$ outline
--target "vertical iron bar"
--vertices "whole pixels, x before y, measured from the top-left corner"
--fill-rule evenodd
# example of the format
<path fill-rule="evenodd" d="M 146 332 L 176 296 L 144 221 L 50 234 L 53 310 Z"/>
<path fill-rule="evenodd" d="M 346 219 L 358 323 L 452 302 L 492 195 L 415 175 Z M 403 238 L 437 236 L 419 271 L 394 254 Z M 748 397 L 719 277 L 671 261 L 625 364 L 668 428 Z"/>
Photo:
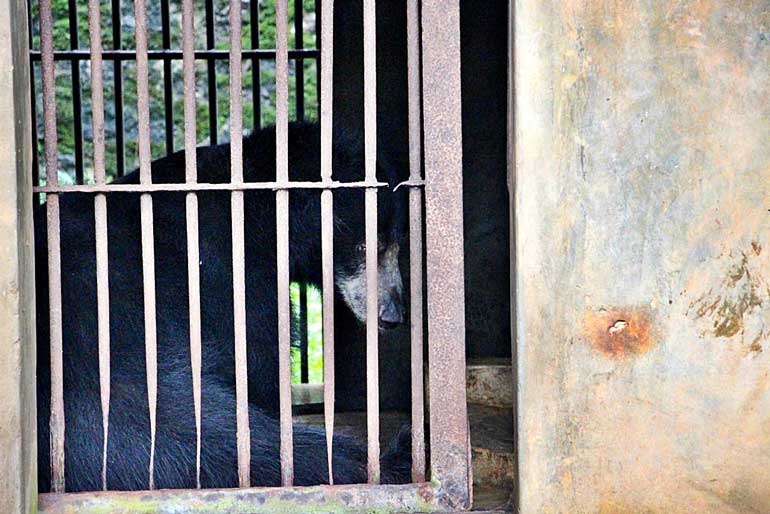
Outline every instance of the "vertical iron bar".
<path fill-rule="evenodd" d="M 190 346 L 193 392 L 196 429 L 196 487 L 200 489 L 201 421 L 201 323 L 199 257 L 198 201 L 196 192 L 189 192 L 186 197 L 187 252 L 190 329 Z M 194 44 L 194 13 L 193 0 L 183 0 L 182 7 L 184 102 L 185 177 L 187 183 L 197 183 L 196 126 L 196 95 Z"/>
<path fill-rule="evenodd" d="M 422 2 L 422 68 L 425 164 L 425 204 L 427 257 L 429 380 L 430 392 L 429 399 L 431 470 L 432 480 L 438 482 L 452 508 L 461 510 L 469 507 L 471 502 L 470 455 L 465 379 L 465 342 L 463 248 L 462 148 L 459 3 L 455 1 Z"/>
<path fill-rule="evenodd" d="M 366 359 L 367 397 L 368 472 L 368 482 L 374 484 L 379 484 L 379 391 L 378 368 L 378 315 L 377 234 L 377 189 L 368 187 L 365 192 L 366 226 L 366 273 L 367 295 L 367 318 L 366 323 L 367 345 Z"/>
<path fill-rule="evenodd" d="M 304 86 L 304 60 L 298 57 L 295 61 L 295 95 L 296 117 L 297 121 L 304 121 L 305 117 Z M 295 48 L 300 49 L 304 48 L 303 33 L 303 0 L 294 0 L 294 17 L 295 39 Z"/>
<path fill-rule="evenodd" d="M 107 490 L 107 447 L 109 424 L 110 396 L 110 362 L 109 301 L 107 221 L 107 199 L 104 193 L 94 196 L 97 284 L 97 301 L 99 371 L 103 437 L 102 460 L 102 489 Z M 90 44 L 92 116 L 94 168 L 95 183 L 100 185 L 105 183 L 105 127 L 101 21 L 100 4 L 99 0 L 88 0 L 88 12 Z"/>
<path fill-rule="evenodd" d="M 52 489 L 56 492 L 63 492 L 65 488 L 64 477 L 64 438 L 65 422 L 63 404 L 63 360 L 61 314 L 61 285 L 59 199 L 57 194 L 47 196 L 48 256 L 51 362 L 51 403 L 50 430 Z M 40 29 L 41 35 L 44 132 L 46 171 L 46 181 L 48 185 L 58 185 L 58 146 L 56 124 L 55 79 L 53 56 L 53 24 L 50 0 L 40 0 Z"/>
<path fill-rule="evenodd" d="M 94 199 L 95 205 L 96 259 L 97 269 L 98 333 L 99 370 L 102 418 L 103 439 L 102 458 L 102 489 L 107 491 L 107 449 L 109 426 L 110 396 L 110 361 L 109 306 L 108 253 L 107 233 L 108 229 L 107 212 L 107 203 L 105 194 L 97 194 Z"/>
<path fill-rule="evenodd" d="M 289 190 L 284 189 L 276 191 L 277 277 L 279 368 L 280 452 L 282 485 L 290 487 L 293 483 L 293 444 L 292 437 L 290 337 L 289 256 Z M 276 178 L 277 183 L 288 182 L 288 0 L 277 0 L 276 5 Z"/>
<path fill-rule="evenodd" d="M 252 58 L 252 87 L 253 115 L 254 117 L 253 124 L 255 131 L 261 127 L 261 92 L 260 59 L 256 58 Z M 250 18 L 251 28 L 250 32 L 251 40 L 251 45 L 254 50 L 260 48 L 259 33 L 259 0 L 250 0 Z"/>
<path fill-rule="evenodd" d="M 64 448 L 65 426 L 63 394 L 63 358 L 62 335 L 60 234 L 59 211 L 59 195 L 50 193 L 46 198 L 47 210 L 47 230 L 49 294 L 51 381 L 51 410 L 49 424 L 50 431 L 51 487 L 54 492 L 65 492 Z M 40 21 L 44 126 L 45 130 L 44 135 L 46 170 L 46 181 L 48 185 L 58 185 L 58 148 L 56 119 L 55 80 L 53 54 L 53 26 L 51 0 L 40 0 Z"/>
<path fill-rule="evenodd" d="M 422 190 L 418 187 L 411 187 L 409 191 L 410 276 L 411 347 L 412 421 L 412 478 L 414 482 L 425 482 L 424 412 L 423 369 L 423 249 L 422 226 Z M 408 101 L 409 155 L 410 181 L 417 181 L 421 180 L 421 162 L 422 158 L 421 137 L 420 70 L 419 14 L 419 0 L 407 0 Z"/>
<path fill-rule="evenodd" d="M 304 283 L 299 283 L 299 329 L 300 351 L 300 383 L 309 383 L 308 343 L 308 334 L 307 291 L 308 286 Z"/>
<path fill-rule="evenodd" d="M 233 191 L 231 196 L 232 239 L 235 355 L 236 379 L 238 469 L 240 487 L 250 487 L 250 436 L 248 406 L 248 385 L 246 339 L 245 270 L 244 225 L 244 191 Z M 229 71 L 230 85 L 231 183 L 243 183 L 242 124 L 242 94 L 241 23 L 240 0 L 230 0 L 229 8 L 230 42 L 230 66 Z"/>
<path fill-rule="evenodd" d="M 208 98 L 209 120 L 209 137 L 211 146 L 217 144 L 218 136 L 217 101 L 217 94 L 216 73 L 215 60 L 210 57 L 207 61 Z M 215 32 L 214 9 L 213 0 L 205 0 L 206 24 L 206 45 L 207 49 L 211 50 L 215 49 Z"/>
<path fill-rule="evenodd" d="M 379 390 L 378 367 L 378 263 L 377 220 L 377 188 L 367 188 L 365 193 L 366 233 L 366 260 L 367 314 L 366 326 L 367 338 L 367 419 L 368 441 L 368 477 L 370 483 L 377 484 L 380 478 L 379 453 Z M 364 43 L 364 84 L 365 172 L 367 181 L 376 181 L 376 11 L 375 0 L 364 0 L 364 21 L 363 25 Z"/>
<path fill-rule="evenodd" d="M 334 319 L 334 275 L 333 252 L 333 192 L 326 188 L 321 194 L 322 277 L 322 290 L 324 395 L 324 419 L 327 449 L 327 462 L 329 485 L 333 484 L 333 470 L 332 463 L 333 445 L 335 388 Z M 327 0 L 322 4 L 316 0 L 316 40 L 318 46 L 321 25 L 324 29 L 320 60 L 317 64 L 319 95 L 319 114 L 321 134 L 321 178 L 324 183 L 332 182 L 333 86 L 333 0 Z"/>
<path fill-rule="evenodd" d="M 166 153 L 170 154 L 174 152 L 174 132 L 173 109 L 172 73 L 171 60 L 167 58 L 163 60 L 164 100 L 165 132 Z M 161 0 L 162 47 L 166 50 L 170 49 L 170 37 L 169 0 Z"/>
<path fill-rule="evenodd" d="M 30 76 L 31 119 L 31 138 L 33 147 L 32 156 L 32 178 L 33 186 L 38 186 L 40 181 L 39 176 L 38 146 L 37 129 L 37 114 L 36 99 L 35 76 L 35 65 L 32 61 L 29 66 Z M 32 6 L 31 0 L 27 0 L 28 30 L 29 46 L 30 50 L 34 50 L 33 39 L 33 29 Z M 34 197 L 36 203 L 39 196 L 37 193 Z"/>
<path fill-rule="evenodd" d="M 508 1 L 508 32 L 507 115 L 507 171 L 509 202 L 510 286 L 510 309 L 512 365 L 513 375 L 512 407 L 513 419 L 513 446 L 518 455 L 519 443 L 519 401 L 518 360 L 517 309 L 516 303 L 517 293 L 516 230 L 515 204 L 516 200 L 516 158 L 515 135 L 516 123 L 515 102 L 516 98 L 515 63 L 516 56 L 515 37 L 515 1 Z M 514 464 L 514 483 L 510 503 L 517 512 L 521 512 L 520 498 L 522 470 L 520 468 L 520 459 L 515 459 Z"/>
<path fill-rule="evenodd" d="M 113 60 L 114 74 L 115 125 L 116 139 L 116 173 L 118 177 L 123 176 L 125 171 L 124 127 L 123 120 L 123 93 L 122 70 L 122 60 Z M 113 48 L 117 50 L 122 47 L 121 20 L 121 0 L 112 0 L 112 22 Z"/>
<path fill-rule="evenodd" d="M 321 0 L 315 0 L 314 8 L 315 16 L 315 43 L 316 49 L 321 49 L 322 41 L 322 14 L 321 16 L 322 8 L 322 4 Z M 318 118 L 320 118 L 322 86 L 321 84 L 322 80 L 321 75 L 321 57 L 320 55 L 315 59 L 316 69 L 316 80 L 317 106 Z M 332 4 L 333 4 L 333 0 L 329 0 Z"/>
<path fill-rule="evenodd" d="M 34 187 L 40 185 L 40 175 L 38 155 L 37 115 L 35 78 L 35 63 L 30 63 L 30 85 L 31 107 L 31 128 L 32 132 L 31 136 L 32 144 L 32 181 Z M 35 194 L 34 196 L 36 204 L 39 195 Z"/>
<path fill-rule="evenodd" d="M 154 249 L 153 205 L 150 193 L 142 193 L 141 198 L 141 224 L 144 292 L 145 341 L 148 399 L 151 440 L 149 470 L 149 489 L 154 489 L 154 465 L 157 401 L 157 344 L 155 294 Z M 147 25 L 146 0 L 135 0 L 136 47 L 137 92 L 138 102 L 138 139 L 140 178 L 142 184 L 152 183 L 151 166 L 151 146 L 149 98 L 149 77 L 147 51 Z"/>
<path fill-rule="evenodd" d="M 80 62 L 72 59 L 71 64 L 71 70 L 73 105 L 74 143 L 75 150 L 76 184 L 83 184 L 83 150 L 82 143 L 83 139 L 82 122 L 80 70 Z M 70 49 L 75 50 L 79 48 L 79 44 L 77 14 L 77 0 L 69 0 L 68 5 Z"/>

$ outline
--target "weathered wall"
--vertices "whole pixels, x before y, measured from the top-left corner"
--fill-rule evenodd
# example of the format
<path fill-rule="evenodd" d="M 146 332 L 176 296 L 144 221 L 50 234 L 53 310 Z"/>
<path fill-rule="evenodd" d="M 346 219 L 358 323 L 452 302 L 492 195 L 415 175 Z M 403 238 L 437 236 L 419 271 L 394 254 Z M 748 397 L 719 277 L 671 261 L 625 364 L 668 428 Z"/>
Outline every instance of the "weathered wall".
<path fill-rule="evenodd" d="M 768 1 L 704 0 L 700 1 L 516 0 L 517 173 L 519 414 L 522 512 L 617 513 L 766 513 L 770 511 L 770 9 Z"/>
<path fill-rule="evenodd" d="M 26 1 L 22 0 L 1 0 L 0 5 L 0 514 L 35 513 L 37 500 L 36 459 L 34 293 L 31 173 L 31 142 Z"/>

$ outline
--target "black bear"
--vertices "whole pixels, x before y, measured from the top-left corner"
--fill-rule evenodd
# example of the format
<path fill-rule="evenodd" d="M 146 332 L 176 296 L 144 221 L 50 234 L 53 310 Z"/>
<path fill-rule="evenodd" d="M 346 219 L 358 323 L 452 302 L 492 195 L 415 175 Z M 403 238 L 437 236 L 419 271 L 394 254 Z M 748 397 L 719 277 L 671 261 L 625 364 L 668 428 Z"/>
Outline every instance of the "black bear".
<path fill-rule="evenodd" d="M 116 490 L 140 490 L 149 486 L 150 432 L 146 376 L 140 211 L 139 193 L 112 193 L 107 196 L 108 220 L 111 375 L 111 394 L 107 448 L 107 487 Z M 94 202 L 92 193 L 68 193 L 60 198 L 66 485 L 67 491 L 100 490 L 103 443 L 98 361 Z M 190 364 L 185 192 L 153 193 L 156 297 L 158 382 L 154 483 L 157 488 L 195 488 L 196 436 Z M 202 337 L 202 428 L 201 481 L 203 487 L 231 487 L 237 484 L 230 192 L 224 191 L 198 192 Z M 280 485 L 278 424 L 276 418 L 278 398 L 275 193 L 268 191 L 245 191 L 245 267 L 252 485 Z M 344 188 L 334 191 L 335 282 L 352 312 L 360 314 L 365 311 L 363 190 Z M 39 489 L 43 493 L 51 488 L 49 437 L 50 389 L 50 361 L 45 208 L 41 206 L 36 213 Z M 381 187 L 378 199 L 380 325 L 387 327 L 404 319 L 403 295 L 396 250 L 405 230 L 404 196 Z M 290 272 L 293 279 L 320 285 L 320 190 L 294 189 L 290 191 Z M 321 429 L 298 425 L 294 429 L 295 485 L 327 483 L 325 437 Z M 317 125 L 291 124 L 289 131 L 289 174 L 292 181 L 320 181 L 320 139 Z M 269 182 L 275 179 L 275 131 L 270 127 L 243 138 L 244 181 Z M 334 441 L 334 483 L 364 482 L 366 478 L 366 447 L 361 441 L 337 436 Z M 364 169 L 359 143 L 336 133 L 333 161 L 333 179 L 340 182 L 363 181 Z M 230 147 L 226 144 L 197 149 L 198 181 L 205 183 L 224 183 L 230 180 Z M 382 455 L 382 482 L 406 482 L 410 466 L 408 445 L 398 444 Z M 152 176 L 155 183 L 184 182 L 184 151 L 152 162 Z M 395 171 L 379 164 L 378 179 L 392 183 Z M 122 184 L 138 183 L 137 171 L 115 181 Z"/>
<path fill-rule="evenodd" d="M 509 199 L 506 155 L 507 133 L 506 122 L 508 57 L 507 52 L 508 0 L 493 0 L 485 2 L 460 1 L 460 15 L 463 146 L 463 211 L 464 215 L 466 356 L 470 358 L 511 358 L 511 326 Z M 388 34 L 377 41 L 378 158 L 401 163 L 393 169 L 408 171 L 407 92 L 406 2 L 377 2 L 377 34 Z M 339 0 L 335 3 L 334 84 L 334 118 L 348 127 L 363 127 L 363 10 L 360 0 Z M 363 410 L 366 404 L 365 375 L 365 331 L 340 296 L 335 311 L 335 332 L 339 337 L 338 351 L 347 357 L 335 361 L 338 408 L 345 410 Z M 380 347 L 380 402 L 383 409 L 409 410 L 410 406 L 410 332 L 407 325 L 382 335 Z"/>

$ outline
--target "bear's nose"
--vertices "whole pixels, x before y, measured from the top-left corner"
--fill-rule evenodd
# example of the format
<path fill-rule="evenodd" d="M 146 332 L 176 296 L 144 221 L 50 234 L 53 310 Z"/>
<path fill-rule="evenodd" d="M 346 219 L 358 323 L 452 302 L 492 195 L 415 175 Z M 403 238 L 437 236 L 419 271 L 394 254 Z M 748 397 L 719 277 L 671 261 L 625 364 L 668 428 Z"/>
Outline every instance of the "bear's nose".
<path fill-rule="evenodd" d="M 381 328 L 392 328 L 404 322 L 404 315 L 403 310 L 400 305 L 393 301 L 389 301 L 380 307 L 379 320 L 379 324 Z"/>

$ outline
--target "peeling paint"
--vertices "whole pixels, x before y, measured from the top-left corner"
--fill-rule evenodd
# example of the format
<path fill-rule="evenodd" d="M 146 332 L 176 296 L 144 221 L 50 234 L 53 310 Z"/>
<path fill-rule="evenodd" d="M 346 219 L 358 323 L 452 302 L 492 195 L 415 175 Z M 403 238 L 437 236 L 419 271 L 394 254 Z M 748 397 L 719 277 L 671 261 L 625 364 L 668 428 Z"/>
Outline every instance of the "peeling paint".
<path fill-rule="evenodd" d="M 770 286 L 763 274 L 761 258 L 762 245 L 756 240 L 751 242 L 749 251 L 736 252 L 738 257 L 727 256 L 722 258 L 723 277 L 717 286 L 708 288 L 707 292 L 698 294 L 696 299 L 689 304 L 688 313 L 693 319 L 706 321 L 701 331 L 702 335 L 728 339 L 738 335 L 750 353 L 759 353 L 763 351 L 763 344 L 770 336 Z"/>

